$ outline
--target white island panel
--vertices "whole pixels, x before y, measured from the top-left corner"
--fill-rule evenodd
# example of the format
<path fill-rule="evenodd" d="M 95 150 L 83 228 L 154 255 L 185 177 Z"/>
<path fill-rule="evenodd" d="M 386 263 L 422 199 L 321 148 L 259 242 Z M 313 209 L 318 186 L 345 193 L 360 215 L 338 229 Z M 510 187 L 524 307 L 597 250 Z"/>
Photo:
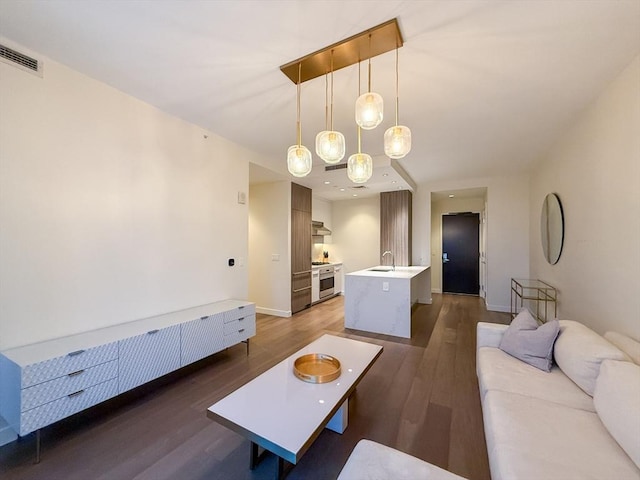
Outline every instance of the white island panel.
<path fill-rule="evenodd" d="M 411 338 L 411 313 L 412 305 L 416 303 L 431 303 L 429 267 L 410 266 L 412 267 L 398 267 L 391 271 L 379 271 L 382 267 L 373 267 L 369 269 L 351 273 L 345 276 L 345 327 L 353 329 L 407 338 Z"/>

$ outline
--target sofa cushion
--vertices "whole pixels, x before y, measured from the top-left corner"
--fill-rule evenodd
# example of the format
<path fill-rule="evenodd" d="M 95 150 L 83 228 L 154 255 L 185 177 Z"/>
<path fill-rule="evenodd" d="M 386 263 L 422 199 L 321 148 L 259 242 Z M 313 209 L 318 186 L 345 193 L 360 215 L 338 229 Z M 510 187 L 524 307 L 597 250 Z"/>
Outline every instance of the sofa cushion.
<path fill-rule="evenodd" d="M 523 308 L 520 312 L 513 320 L 505 332 L 500 343 L 499 348 L 514 357 L 549 373 L 552 363 L 553 346 L 559 331 L 558 320 L 553 320 L 544 324 L 540 325 L 527 308 Z"/>
<path fill-rule="evenodd" d="M 602 422 L 610 433 L 640 469 L 640 366 L 627 362 L 606 360 L 602 362 L 596 385 L 593 399 L 596 410 Z"/>
<path fill-rule="evenodd" d="M 496 390 L 529 396 L 588 411 L 595 412 L 592 398 L 581 389 L 562 372 L 557 366 L 553 366 L 549 374 L 520 361 L 497 348 L 484 347 L 477 350 L 478 377 L 481 395 L 485 394 L 489 390 Z"/>
<path fill-rule="evenodd" d="M 511 393 L 489 390 L 483 400 L 483 413 L 492 480 L 547 479 L 569 480 L 600 479 L 640 479 L 640 471 L 607 431 L 596 413 L 567 407 L 556 403 Z"/>
<path fill-rule="evenodd" d="M 433 480 L 464 480 L 463 478 L 405 453 L 369 440 L 363 439 L 358 442 L 339 475 L 338 480 L 414 480 L 418 479 Z"/>
<path fill-rule="evenodd" d="M 640 365 L 640 342 L 637 341 L 629 337 L 619 333 L 610 331 L 605 333 L 604 337 L 611 343 L 622 351 L 636 364 Z"/>
<path fill-rule="evenodd" d="M 593 396 L 596 381 L 599 371 L 601 362 L 606 359 L 623 360 L 627 358 L 625 354 L 605 339 L 581 323 L 568 320 L 559 320 L 560 332 L 554 346 L 554 353 L 555 361 L 565 374 L 589 395 Z"/>

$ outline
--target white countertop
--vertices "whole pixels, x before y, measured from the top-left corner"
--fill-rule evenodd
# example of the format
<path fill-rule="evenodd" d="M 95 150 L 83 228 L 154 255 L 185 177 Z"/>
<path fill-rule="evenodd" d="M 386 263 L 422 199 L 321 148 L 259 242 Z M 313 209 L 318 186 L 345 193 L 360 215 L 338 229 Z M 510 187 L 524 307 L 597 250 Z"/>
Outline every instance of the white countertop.
<path fill-rule="evenodd" d="M 342 262 L 328 262 L 330 263 L 326 263 L 319 265 L 312 265 L 312 269 L 318 269 L 324 267 L 331 266 L 335 266 L 342 265 Z"/>
<path fill-rule="evenodd" d="M 370 269 L 381 269 L 392 268 L 387 266 L 376 266 L 371 268 L 349 273 L 346 276 L 361 276 L 370 277 L 387 278 L 410 279 L 430 268 L 427 266 L 396 266 L 395 270 L 385 271 L 374 271 Z"/>

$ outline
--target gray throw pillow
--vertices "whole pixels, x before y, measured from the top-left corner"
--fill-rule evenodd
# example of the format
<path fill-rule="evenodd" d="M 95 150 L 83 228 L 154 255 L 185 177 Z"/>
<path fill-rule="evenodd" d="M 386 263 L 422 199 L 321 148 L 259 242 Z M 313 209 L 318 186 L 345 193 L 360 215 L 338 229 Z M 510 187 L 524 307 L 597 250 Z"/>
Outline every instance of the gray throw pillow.
<path fill-rule="evenodd" d="M 528 309 L 523 308 L 520 312 L 514 319 L 506 330 L 499 346 L 501 350 L 516 358 L 544 371 L 549 372 L 552 366 L 553 346 L 559 332 L 559 322 L 555 319 L 546 323 L 539 325 Z"/>

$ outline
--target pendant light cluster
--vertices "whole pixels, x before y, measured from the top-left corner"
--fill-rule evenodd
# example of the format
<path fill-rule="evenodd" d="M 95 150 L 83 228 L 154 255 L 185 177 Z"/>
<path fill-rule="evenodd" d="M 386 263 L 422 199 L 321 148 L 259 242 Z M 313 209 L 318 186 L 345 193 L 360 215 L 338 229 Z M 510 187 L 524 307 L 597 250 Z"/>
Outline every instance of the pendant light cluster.
<path fill-rule="evenodd" d="M 384 150 L 386 155 L 394 159 L 402 158 L 408 154 L 411 148 L 411 132 L 407 127 L 398 124 L 399 87 L 398 62 L 398 49 L 403 43 L 396 18 L 373 28 L 281 67 L 281 70 L 297 85 L 297 120 L 296 125 L 297 143 L 288 148 L 287 160 L 289 172 L 296 177 L 303 177 L 309 174 L 312 168 L 311 152 L 301 144 L 300 100 L 302 82 L 325 75 L 325 130 L 317 134 L 315 146 L 316 154 L 328 164 L 337 164 L 344 158 L 346 149 L 344 135 L 333 128 L 333 74 L 334 70 L 358 63 L 358 97 L 355 104 L 355 118 L 357 126 L 358 150 L 347 159 L 347 175 L 352 182 L 359 184 L 364 183 L 371 178 L 373 170 L 373 161 L 370 155 L 362 152 L 361 137 L 361 129 L 371 130 L 380 125 L 384 117 L 384 103 L 382 97 L 371 90 L 371 57 L 396 49 L 396 83 L 395 124 L 384 133 Z M 363 59 L 368 59 L 368 78 L 367 91 L 361 95 L 360 65 Z M 327 78 L 330 77 L 330 90 Z"/>

